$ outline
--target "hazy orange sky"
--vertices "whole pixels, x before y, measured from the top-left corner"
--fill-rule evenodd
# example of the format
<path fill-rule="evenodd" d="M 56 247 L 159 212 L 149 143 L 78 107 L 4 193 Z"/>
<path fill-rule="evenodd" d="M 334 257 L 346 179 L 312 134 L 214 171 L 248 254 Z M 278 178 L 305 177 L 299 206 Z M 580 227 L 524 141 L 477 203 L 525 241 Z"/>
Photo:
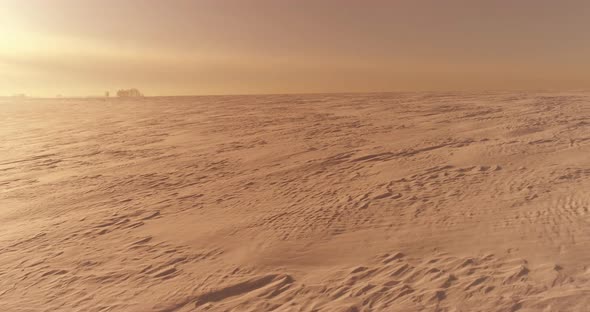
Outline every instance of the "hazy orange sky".
<path fill-rule="evenodd" d="M 590 89 L 590 1 L 520 0 L 411 0 L 406 1 L 300 0 L 193 0 L 0 0 L 0 95 L 23 93 L 40 96 L 71 95 L 96 95 L 121 88 L 136 87 L 149 95 L 390 91 L 410 90 L 551 89 Z"/>

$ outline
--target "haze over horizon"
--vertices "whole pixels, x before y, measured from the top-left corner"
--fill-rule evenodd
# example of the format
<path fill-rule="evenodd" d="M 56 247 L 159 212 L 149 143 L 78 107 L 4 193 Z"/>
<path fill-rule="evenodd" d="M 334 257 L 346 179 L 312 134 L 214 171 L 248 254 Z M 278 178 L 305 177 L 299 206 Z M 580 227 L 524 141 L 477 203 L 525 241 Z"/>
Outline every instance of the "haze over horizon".
<path fill-rule="evenodd" d="M 590 3 L 586 1 L 505 1 L 365 1 L 223 1 L 112 1 L 32 0 L 28 1 L 0 0 L 0 95 L 23 93 L 36 96 L 74 96 L 97 95 L 122 88 L 135 87 L 149 95 L 288 93 L 518 89 L 584 89 L 590 87 L 590 41 L 586 38 L 590 25 Z"/>

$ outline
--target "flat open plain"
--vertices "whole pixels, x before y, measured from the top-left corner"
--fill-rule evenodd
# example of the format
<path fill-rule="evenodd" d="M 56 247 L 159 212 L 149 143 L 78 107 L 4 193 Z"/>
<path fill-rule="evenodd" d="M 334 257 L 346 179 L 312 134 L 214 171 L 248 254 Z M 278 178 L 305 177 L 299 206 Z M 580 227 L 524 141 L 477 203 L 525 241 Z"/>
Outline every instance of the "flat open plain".
<path fill-rule="evenodd" d="M 0 99 L 0 304 L 2 311 L 532 311 L 588 311 L 590 301 L 590 93 L 419 93 L 174 97 L 130 99 Z"/>

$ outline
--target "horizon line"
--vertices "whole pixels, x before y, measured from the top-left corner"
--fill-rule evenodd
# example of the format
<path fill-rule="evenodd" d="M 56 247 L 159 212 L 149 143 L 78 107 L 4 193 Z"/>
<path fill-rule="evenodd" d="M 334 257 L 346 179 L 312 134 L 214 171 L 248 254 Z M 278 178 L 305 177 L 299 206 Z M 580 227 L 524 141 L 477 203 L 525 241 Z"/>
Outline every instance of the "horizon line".
<path fill-rule="evenodd" d="M 300 92 L 272 93 L 222 93 L 200 94 L 184 94 L 168 95 L 164 94 L 158 95 L 146 95 L 134 97 L 127 97 L 96 95 L 52 96 L 41 96 L 21 94 L 7 95 L 0 95 L 0 98 L 21 99 L 134 99 L 149 98 L 172 97 L 210 97 L 233 96 L 256 96 L 291 95 L 317 95 L 358 94 L 413 93 L 476 93 L 499 92 L 589 92 L 590 88 L 564 89 L 555 89 L 541 88 L 539 89 L 492 89 L 470 90 L 407 90 L 385 91 L 356 91 Z"/>

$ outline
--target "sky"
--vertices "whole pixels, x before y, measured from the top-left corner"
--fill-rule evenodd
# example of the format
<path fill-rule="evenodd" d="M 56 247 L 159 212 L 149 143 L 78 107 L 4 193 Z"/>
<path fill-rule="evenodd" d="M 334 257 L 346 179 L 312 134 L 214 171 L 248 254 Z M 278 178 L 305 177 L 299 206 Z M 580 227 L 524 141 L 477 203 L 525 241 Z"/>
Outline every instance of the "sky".
<path fill-rule="evenodd" d="M 36 96 L 76 96 L 99 95 L 119 89 L 135 87 L 147 95 L 172 95 L 416 91 L 512 90 L 546 89 L 557 90 L 590 89 L 590 1 L 512 0 L 252 0 L 0 0 L 0 95 L 24 94 Z"/>

